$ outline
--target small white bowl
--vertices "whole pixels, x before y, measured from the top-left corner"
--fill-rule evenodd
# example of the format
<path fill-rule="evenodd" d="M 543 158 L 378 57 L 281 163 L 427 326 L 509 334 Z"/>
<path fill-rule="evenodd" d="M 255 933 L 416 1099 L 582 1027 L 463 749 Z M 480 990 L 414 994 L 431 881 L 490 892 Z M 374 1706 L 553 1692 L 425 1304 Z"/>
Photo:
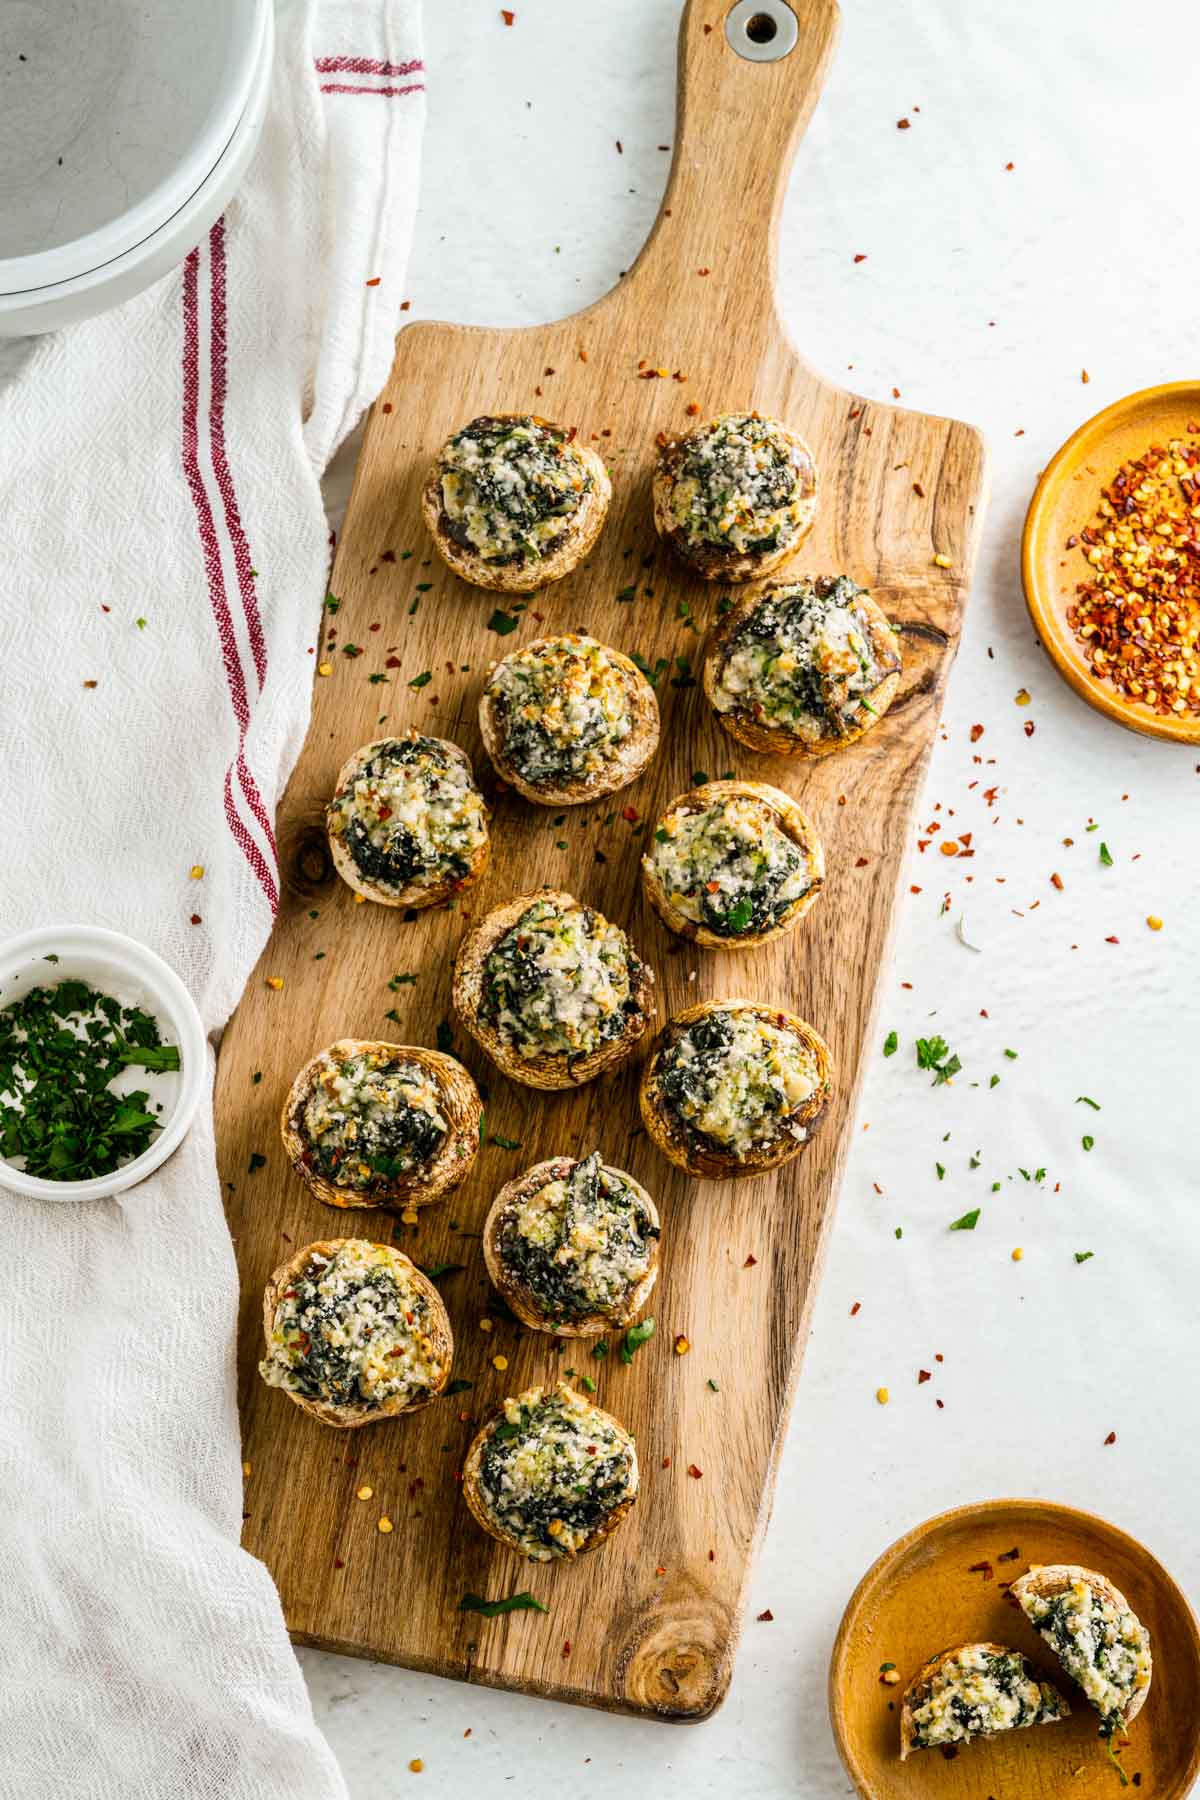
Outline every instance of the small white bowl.
<path fill-rule="evenodd" d="M 187 989 L 172 969 L 148 947 L 122 934 L 97 927 L 67 925 L 42 928 L 0 944 L 0 1011 L 23 997 L 35 986 L 52 986 L 65 979 L 81 979 L 94 989 L 149 1012 L 155 1019 L 165 1042 L 179 1047 L 181 1067 L 179 1073 L 154 1073 L 134 1067 L 129 1071 L 128 1087 L 145 1089 L 164 1104 L 162 1128 L 144 1153 L 106 1175 L 79 1181 L 58 1181 L 28 1175 L 0 1156 L 0 1187 L 28 1197 L 57 1201 L 78 1201 L 109 1197 L 137 1185 L 171 1156 L 188 1130 L 207 1082 L 207 1042 L 199 1013 Z"/>
<path fill-rule="evenodd" d="M 137 293 L 180 262 L 224 209 L 245 172 L 265 115 L 274 43 L 272 0 L 174 0 L 108 0 L 98 9 L 94 0 L 0 0 L 0 170 L 0 336 L 43 331 L 95 314 Z"/>

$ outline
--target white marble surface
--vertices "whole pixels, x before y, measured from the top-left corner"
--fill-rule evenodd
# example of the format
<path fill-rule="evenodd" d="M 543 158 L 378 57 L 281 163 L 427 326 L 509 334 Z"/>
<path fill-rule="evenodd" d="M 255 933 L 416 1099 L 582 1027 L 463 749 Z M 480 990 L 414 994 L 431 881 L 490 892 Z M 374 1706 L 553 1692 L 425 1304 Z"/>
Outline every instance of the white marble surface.
<path fill-rule="evenodd" d="M 782 232 L 781 296 L 797 339 L 816 364 L 868 392 L 980 423 L 991 442 L 994 492 L 980 568 L 921 815 L 973 831 L 978 855 L 965 864 L 913 849 L 893 963 L 882 975 L 882 1028 L 900 1032 L 901 1052 L 886 1062 L 874 1044 L 821 1294 L 730 1698 L 709 1723 L 674 1730 L 308 1652 L 302 1658 L 318 1714 L 343 1762 L 354 1800 L 390 1800 L 423 1780 L 444 1796 L 682 1791 L 699 1800 L 733 1791 L 816 1800 L 851 1791 L 834 1752 L 823 1699 L 829 1650 L 843 1605 L 866 1564 L 901 1531 L 947 1505 L 1006 1493 L 1041 1495 L 1098 1510 L 1144 1539 L 1199 1598 L 1196 1282 L 1200 1259 L 1190 1112 L 1196 1102 L 1197 756 L 1117 731 L 1067 692 L 1035 646 L 1020 594 L 1016 549 L 1023 512 L 1041 464 L 1081 419 L 1124 392 L 1194 370 L 1200 241 L 1196 228 L 1193 75 L 1200 62 L 1200 10 L 1192 1 L 928 0 L 921 7 L 846 0 L 841 50 L 795 169 Z M 511 30 L 486 0 L 429 0 L 430 124 L 412 313 L 506 324 L 549 318 L 600 294 L 631 260 L 651 222 L 667 171 L 678 0 L 518 0 Z M 941 1031 L 965 1064 L 954 1085 L 933 1090 L 914 1066 L 914 1036 Z M 976 1203 L 984 1212 L 973 1235 L 945 1227 Z M 936 1350 L 946 1356 L 933 1384 L 915 1384 Z M 1017 1166 L 1048 1171 L 1041 1187 L 1022 1181 Z M 956 940 L 959 916 L 979 955 Z"/>

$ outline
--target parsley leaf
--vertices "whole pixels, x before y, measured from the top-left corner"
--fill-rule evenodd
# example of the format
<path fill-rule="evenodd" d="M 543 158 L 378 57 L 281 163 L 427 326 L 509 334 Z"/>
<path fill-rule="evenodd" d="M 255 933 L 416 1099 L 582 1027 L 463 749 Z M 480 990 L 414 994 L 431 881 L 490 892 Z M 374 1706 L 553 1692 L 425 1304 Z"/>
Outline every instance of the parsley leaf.
<path fill-rule="evenodd" d="M 508 635 L 517 630 L 519 622 L 517 618 L 498 608 L 491 615 L 487 623 L 487 628 L 501 636 Z"/>
<path fill-rule="evenodd" d="M 926 1039 L 920 1038 L 916 1039 L 916 1052 L 918 1067 L 934 1072 L 934 1086 L 946 1083 L 961 1070 L 962 1065 L 958 1055 L 950 1053 L 948 1044 L 941 1036 L 936 1036 Z"/>
<path fill-rule="evenodd" d="M 949 1229 L 953 1231 L 974 1231 L 981 1215 L 981 1208 L 975 1208 L 961 1216 L 958 1220 L 951 1223 Z"/>
<path fill-rule="evenodd" d="M 884 1041 L 883 1048 L 883 1056 L 890 1057 L 896 1053 L 899 1041 L 897 1032 L 893 1029 L 887 1035 Z"/>
<path fill-rule="evenodd" d="M 548 1614 L 549 1608 L 526 1590 L 500 1600 L 486 1601 L 472 1593 L 465 1594 L 459 1605 L 458 1611 L 472 1612 L 490 1618 L 521 1610 L 535 1610 Z"/>
<path fill-rule="evenodd" d="M 656 1328 L 656 1320 L 651 1315 L 640 1323 L 631 1326 L 626 1333 L 621 1348 L 621 1361 L 626 1364 L 632 1363 L 635 1352 L 654 1335 Z"/>

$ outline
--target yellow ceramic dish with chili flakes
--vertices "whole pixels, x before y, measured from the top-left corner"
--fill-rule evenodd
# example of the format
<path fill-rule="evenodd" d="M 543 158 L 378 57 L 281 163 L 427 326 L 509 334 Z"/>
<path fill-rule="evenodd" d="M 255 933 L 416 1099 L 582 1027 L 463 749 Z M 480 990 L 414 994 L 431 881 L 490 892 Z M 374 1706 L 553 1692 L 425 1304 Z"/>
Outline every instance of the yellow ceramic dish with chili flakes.
<path fill-rule="evenodd" d="M 1026 600 L 1041 642 L 1060 673 L 1093 708 L 1130 729 L 1175 741 L 1200 743 L 1200 382 L 1187 382 L 1144 390 L 1112 405 L 1080 428 L 1050 462 L 1037 487 L 1025 524 L 1022 561 Z"/>

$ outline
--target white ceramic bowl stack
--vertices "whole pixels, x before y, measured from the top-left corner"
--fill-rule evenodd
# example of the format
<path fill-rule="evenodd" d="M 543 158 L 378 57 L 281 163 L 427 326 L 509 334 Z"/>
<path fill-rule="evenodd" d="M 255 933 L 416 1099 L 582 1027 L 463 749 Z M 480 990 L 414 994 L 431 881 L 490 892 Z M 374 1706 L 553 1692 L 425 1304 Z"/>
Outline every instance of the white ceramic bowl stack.
<path fill-rule="evenodd" d="M 140 291 L 179 264 L 225 208 L 246 170 L 265 116 L 274 42 L 272 0 L 0 0 L 0 336 L 47 331 L 104 310 Z"/>

